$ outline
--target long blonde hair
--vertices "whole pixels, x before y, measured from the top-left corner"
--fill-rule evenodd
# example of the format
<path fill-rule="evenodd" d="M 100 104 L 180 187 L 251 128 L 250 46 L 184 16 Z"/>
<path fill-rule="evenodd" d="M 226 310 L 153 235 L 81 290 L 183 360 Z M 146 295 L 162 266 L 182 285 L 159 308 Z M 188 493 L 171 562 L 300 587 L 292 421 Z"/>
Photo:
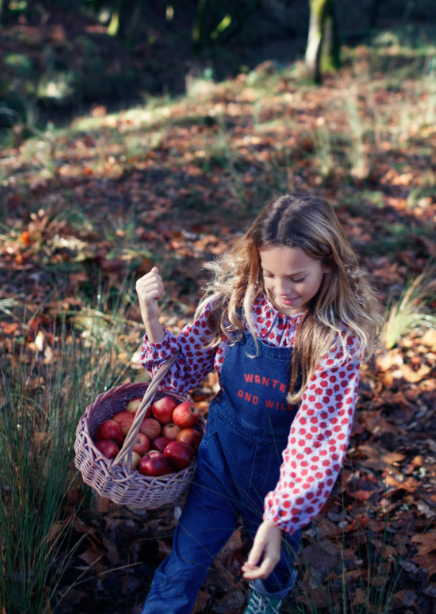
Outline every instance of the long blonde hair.
<path fill-rule="evenodd" d="M 207 318 L 208 327 L 213 332 L 206 347 L 217 347 L 225 334 L 230 340 L 235 331 L 242 331 L 246 323 L 256 341 L 252 315 L 252 303 L 261 292 L 266 293 L 260 262 L 259 250 L 267 246 L 300 247 L 309 256 L 328 266 L 330 273 L 324 276 L 317 294 L 310 300 L 297 328 L 294 344 L 290 382 L 287 399 L 290 404 L 299 404 L 307 384 L 313 376 L 321 358 L 329 351 L 338 333 L 341 340 L 344 359 L 351 354 L 347 351 L 346 336 L 352 334 L 356 339 L 355 352 L 365 361 L 369 360 L 380 346 L 379 340 L 383 322 L 380 305 L 368 280 L 368 274 L 359 266 L 359 262 L 344 233 L 332 206 L 320 198 L 311 195 L 285 194 L 275 199 L 266 206 L 245 234 L 220 258 L 206 265 L 214 274 L 197 309 L 195 317 L 200 315 L 211 300 L 215 299 Z M 299 390 L 295 390 L 299 367 L 302 372 L 302 384 Z"/>

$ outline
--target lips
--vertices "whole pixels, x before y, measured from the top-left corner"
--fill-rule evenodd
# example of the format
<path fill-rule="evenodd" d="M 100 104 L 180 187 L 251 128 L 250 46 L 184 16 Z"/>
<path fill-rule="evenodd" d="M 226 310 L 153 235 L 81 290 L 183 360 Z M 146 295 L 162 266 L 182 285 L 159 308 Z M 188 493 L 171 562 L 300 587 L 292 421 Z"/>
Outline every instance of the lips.
<path fill-rule="evenodd" d="M 284 302 L 294 302 L 299 297 L 292 298 L 292 299 L 288 297 L 278 297 L 279 299 L 280 300 Z"/>

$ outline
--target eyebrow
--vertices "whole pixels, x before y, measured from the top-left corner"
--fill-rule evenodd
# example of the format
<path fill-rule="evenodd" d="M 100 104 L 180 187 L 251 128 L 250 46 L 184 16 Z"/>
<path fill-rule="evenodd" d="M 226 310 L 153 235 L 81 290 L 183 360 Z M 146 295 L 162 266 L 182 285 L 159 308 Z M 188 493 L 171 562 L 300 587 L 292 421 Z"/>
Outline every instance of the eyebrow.
<path fill-rule="evenodd" d="M 300 271 L 302 272 L 298 272 L 288 275 L 290 277 L 294 277 L 303 274 L 304 274 L 308 271 Z M 263 267 L 261 267 L 264 272 L 271 274 L 271 272 Z"/>

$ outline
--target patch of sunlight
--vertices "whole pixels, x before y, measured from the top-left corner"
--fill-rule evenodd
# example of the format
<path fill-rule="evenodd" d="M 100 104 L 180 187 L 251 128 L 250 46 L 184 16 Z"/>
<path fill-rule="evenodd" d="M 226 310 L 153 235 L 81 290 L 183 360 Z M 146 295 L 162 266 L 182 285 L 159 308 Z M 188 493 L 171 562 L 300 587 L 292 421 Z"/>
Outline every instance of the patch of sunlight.
<path fill-rule="evenodd" d="M 64 100 L 73 94 L 72 83 L 74 79 L 74 74 L 67 72 L 63 73 L 58 73 L 50 75 L 44 75 L 41 79 L 38 85 L 37 95 L 39 99 L 54 99 L 58 101 Z"/>
<path fill-rule="evenodd" d="M 77 118 L 73 123 L 72 127 L 76 132 L 91 131 L 96 131 L 102 128 L 115 128 L 121 132 L 127 132 L 136 130 L 142 127 L 148 128 L 170 118 L 172 114 L 171 105 L 166 100 L 164 104 L 156 105 L 154 99 L 151 104 L 143 107 L 133 108 L 116 113 L 108 114 L 102 117 L 98 117 L 86 116 Z"/>

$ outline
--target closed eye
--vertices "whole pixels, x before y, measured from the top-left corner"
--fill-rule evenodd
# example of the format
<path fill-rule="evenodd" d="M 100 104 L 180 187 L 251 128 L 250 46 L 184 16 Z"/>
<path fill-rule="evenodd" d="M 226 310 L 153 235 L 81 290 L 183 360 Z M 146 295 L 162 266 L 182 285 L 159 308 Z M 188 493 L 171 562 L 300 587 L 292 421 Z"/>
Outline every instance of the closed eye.
<path fill-rule="evenodd" d="M 304 281 L 305 279 L 305 277 L 297 280 L 290 279 L 294 283 L 300 283 Z M 270 274 L 264 273 L 264 277 L 269 278 L 274 278 L 274 276 Z"/>

